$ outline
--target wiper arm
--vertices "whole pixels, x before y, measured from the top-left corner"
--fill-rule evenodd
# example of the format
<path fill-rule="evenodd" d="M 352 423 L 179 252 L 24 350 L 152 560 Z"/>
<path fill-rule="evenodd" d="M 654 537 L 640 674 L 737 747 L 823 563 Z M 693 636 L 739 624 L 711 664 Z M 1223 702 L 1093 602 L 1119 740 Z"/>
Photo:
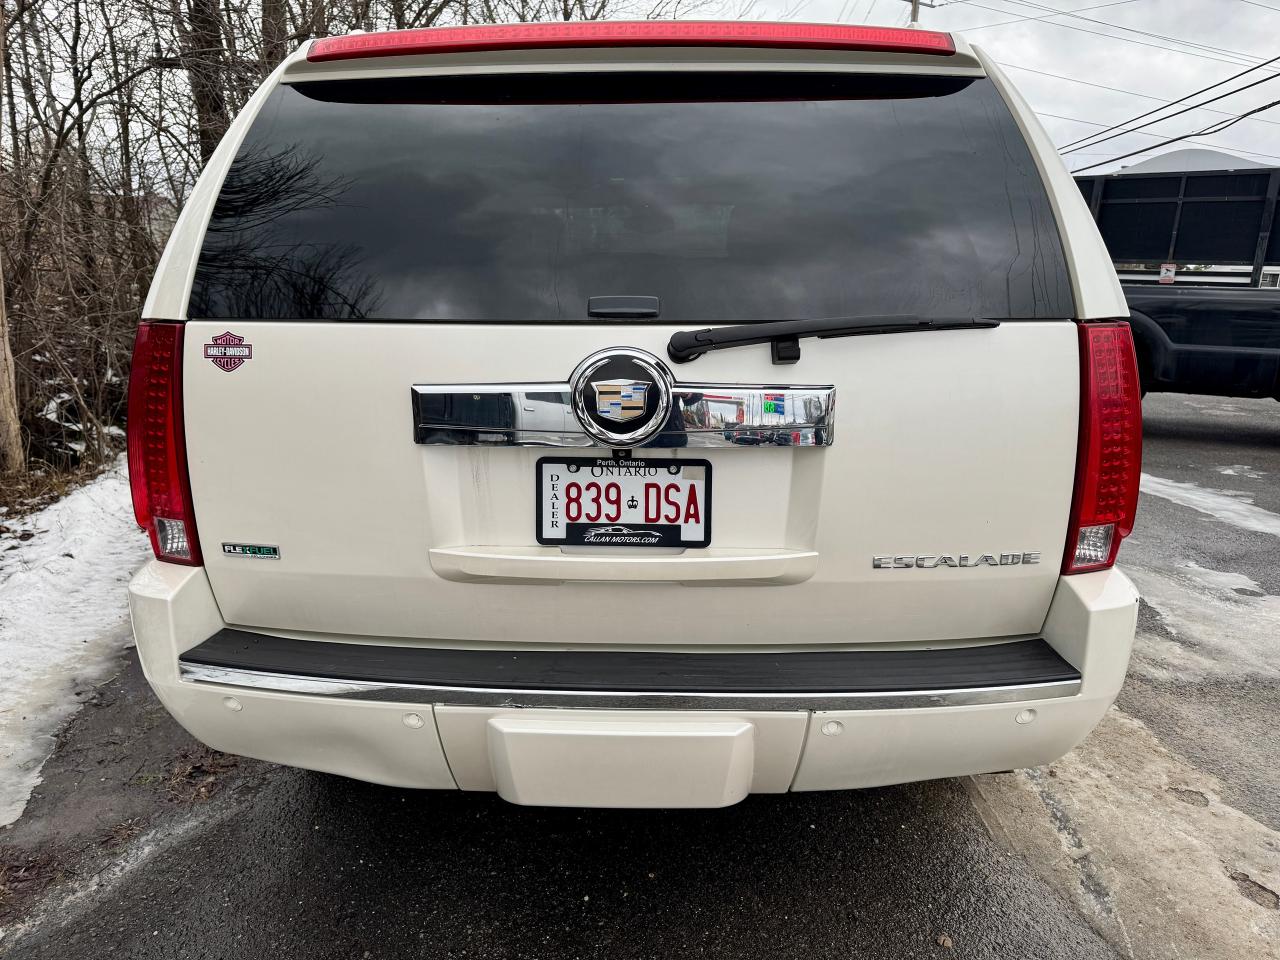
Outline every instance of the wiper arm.
<path fill-rule="evenodd" d="M 992 319 L 925 317 L 912 315 L 822 318 L 767 322 L 676 332 L 670 338 L 667 350 L 669 358 L 676 363 L 688 362 L 710 351 L 757 344 L 771 343 L 773 364 L 794 364 L 800 357 L 799 339 L 807 337 L 823 338 L 936 330 L 993 328 L 1000 326 L 1000 321 Z"/>

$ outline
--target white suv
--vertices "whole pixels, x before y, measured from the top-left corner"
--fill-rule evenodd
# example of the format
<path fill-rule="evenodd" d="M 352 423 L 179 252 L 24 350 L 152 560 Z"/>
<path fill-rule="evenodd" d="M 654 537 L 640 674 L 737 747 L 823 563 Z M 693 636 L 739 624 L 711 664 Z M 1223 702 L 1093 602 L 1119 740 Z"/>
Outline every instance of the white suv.
<path fill-rule="evenodd" d="M 854 788 L 1044 764 L 1072 748 L 1098 721 L 1120 690 L 1135 628 L 1137 592 L 1112 563 L 1134 520 L 1142 443 L 1138 385 L 1125 301 L 1083 200 L 1032 113 L 988 57 L 958 37 L 918 30 L 771 23 L 589 22 L 421 30 L 317 39 L 288 59 L 252 98 L 205 169 L 172 235 L 144 310 L 131 382 L 129 455 L 135 507 L 157 554 L 129 587 L 138 651 L 156 695 L 193 735 L 219 750 L 405 787 L 487 790 L 524 805 L 714 807 L 760 792 Z"/>

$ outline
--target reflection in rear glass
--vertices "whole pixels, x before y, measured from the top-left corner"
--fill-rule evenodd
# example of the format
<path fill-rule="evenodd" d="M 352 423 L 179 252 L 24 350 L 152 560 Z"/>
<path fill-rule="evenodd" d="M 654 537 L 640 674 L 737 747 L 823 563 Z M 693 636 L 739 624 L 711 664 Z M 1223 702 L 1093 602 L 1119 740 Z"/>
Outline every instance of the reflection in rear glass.
<path fill-rule="evenodd" d="M 1068 278 L 1052 213 L 1033 161 L 1009 112 L 987 79 L 737 74 L 634 75 L 622 74 L 341 81 L 281 86 L 268 99 L 231 167 L 206 235 L 191 297 L 191 316 L 217 318 L 542 321 L 585 321 L 588 297 L 622 295 L 659 297 L 662 323 L 745 322 L 867 314 L 1048 318 L 1073 315 Z"/>

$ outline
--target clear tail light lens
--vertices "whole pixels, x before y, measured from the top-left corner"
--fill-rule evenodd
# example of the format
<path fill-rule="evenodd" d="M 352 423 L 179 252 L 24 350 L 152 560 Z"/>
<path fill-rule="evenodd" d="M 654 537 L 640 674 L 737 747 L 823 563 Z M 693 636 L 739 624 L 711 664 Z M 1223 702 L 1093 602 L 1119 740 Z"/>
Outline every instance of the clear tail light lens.
<path fill-rule="evenodd" d="M 1081 375 L 1080 424 L 1076 479 L 1063 571 L 1067 575 L 1112 567 L 1122 541 L 1133 529 L 1140 483 L 1142 432 L 1141 394 L 1134 345 L 1129 325 L 1124 322 L 1079 324 Z"/>
<path fill-rule="evenodd" d="M 130 484 L 136 521 L 149 535 L 156 558 L 189 566 L 202 564 L 189 483 L 182 416 L 182 389 L 181 376 L 183 324 L 144 321 L 139 327 L 135 343 L 128 395 L 128 457 Z"/>

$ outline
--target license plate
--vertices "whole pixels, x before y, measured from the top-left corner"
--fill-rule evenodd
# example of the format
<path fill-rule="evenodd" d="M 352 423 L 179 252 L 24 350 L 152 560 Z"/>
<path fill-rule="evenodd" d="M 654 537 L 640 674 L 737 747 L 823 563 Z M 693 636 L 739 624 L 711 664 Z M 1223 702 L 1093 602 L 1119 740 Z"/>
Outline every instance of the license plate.
<path fill-rule="evenodd" d="M 547 545 L 654 547 L 707 547 L 711 539 L 711 464 L 705 460 L 577 458 L 541 458 L 537 463 L 537 541 Z"/>

